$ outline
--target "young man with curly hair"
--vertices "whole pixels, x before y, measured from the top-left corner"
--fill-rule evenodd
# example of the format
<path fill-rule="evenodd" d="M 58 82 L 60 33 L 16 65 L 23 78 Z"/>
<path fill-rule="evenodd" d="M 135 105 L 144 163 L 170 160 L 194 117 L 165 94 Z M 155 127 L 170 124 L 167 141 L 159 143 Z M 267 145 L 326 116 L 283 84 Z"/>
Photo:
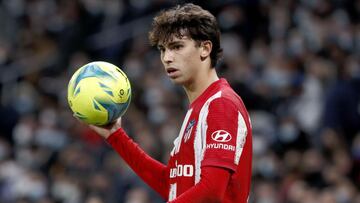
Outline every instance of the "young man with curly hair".
<path fill-rule="evenodd" d="M 149 35 L 150 44 L 158 47 L 165 71 L 173 83 L 183 86 L 190 104 L 182 125 L 179 135 L 174 142 L 174 147 L 170 154 L 169 163 L 165 165 L 151 158 L 130 139 L 121 127 L 121 118 L 115 123 L 105 127 L 91 126 L 98 134 L 104 137 L 107 141 L 139 176 L 165 199 L 172 203 L 184 202 L 189 203 L 209 203 L 213 202 L 234 203 L 243 203 L 248 202 L 251 178 L 252 148 L 252 131 L 248 113 L 241 99 L 233 90 L 225 79 L 218 77 L 215 67 L 222 52 L 220 45 L 220 31 L 215 17 L 209 12 L 194 4 L 185 4 L 161 12 L 154 19 Z"/>

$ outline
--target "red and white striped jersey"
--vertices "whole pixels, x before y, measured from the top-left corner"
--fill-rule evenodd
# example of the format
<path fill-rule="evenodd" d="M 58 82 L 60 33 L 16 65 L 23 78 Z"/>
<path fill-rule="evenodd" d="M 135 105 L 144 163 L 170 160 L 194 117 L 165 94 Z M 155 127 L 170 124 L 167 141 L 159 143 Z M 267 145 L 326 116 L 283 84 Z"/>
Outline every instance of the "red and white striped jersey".
<path fill-rule="evenodd" d="M 192 187 L 200 181 L 202 166 L 208 166 L 222 167 L 232 171 L 230 180 L 225 193 L 224 203 L 234 202 L 239 203 L 247 202 L 250 189 L 251 173 L 252 151 L 252 138 L 251 125 L 248 113 L 241 99 L 233 90 L 225 79 L 220 79 L 208 87 L 190 106 L 187 112 L 180 131 L 179 135 L 174 142 L 174 147 L 171 153 L 168 165 L 170 170 L 169 179 L 170 186 L 169 197 L 169 201 L 174 199 Z"/>

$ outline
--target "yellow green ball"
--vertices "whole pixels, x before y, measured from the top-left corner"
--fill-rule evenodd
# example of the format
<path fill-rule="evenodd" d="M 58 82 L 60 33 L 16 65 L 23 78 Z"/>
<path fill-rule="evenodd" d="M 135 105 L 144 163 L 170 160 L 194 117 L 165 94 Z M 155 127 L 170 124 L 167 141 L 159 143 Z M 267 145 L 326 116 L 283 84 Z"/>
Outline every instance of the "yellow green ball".
<path fill-rule="evenodd" d="M 108 62 L 96 61 L 87 64 L 78 69 L 71 78 L 68 85 L 68 102 L 70 107 L 73 112 L 74 116 L 88 124 L 99 125 L 105 125 L 114 121 L 125 113 L 130 103 L 131 97 L 131 86 L 127 76 L 120 68 Z"/>

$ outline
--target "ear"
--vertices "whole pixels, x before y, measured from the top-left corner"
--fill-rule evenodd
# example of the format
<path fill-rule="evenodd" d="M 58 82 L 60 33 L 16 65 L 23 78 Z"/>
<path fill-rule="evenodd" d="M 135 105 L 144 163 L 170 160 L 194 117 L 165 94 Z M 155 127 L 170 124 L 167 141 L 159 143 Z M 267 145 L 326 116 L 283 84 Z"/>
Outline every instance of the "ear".
<path fill-rule="evenodd" d="M 209 57 L 212 50 L 212 42 L 208 40 L 206 41 L 201 42 L 200 49 L 200 56 L 202 60 L 204 60 L 208 57 Z"/>

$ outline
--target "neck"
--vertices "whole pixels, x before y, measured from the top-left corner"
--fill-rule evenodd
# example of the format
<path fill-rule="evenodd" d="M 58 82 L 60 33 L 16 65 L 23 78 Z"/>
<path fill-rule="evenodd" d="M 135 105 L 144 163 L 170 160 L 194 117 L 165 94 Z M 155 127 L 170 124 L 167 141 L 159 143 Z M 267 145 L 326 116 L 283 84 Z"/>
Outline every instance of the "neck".
<path fill-rule="evenodd" d="M 199 79 L 194 80 L 191 84 L 187 85 L 184 85 L 184 88 L 187 95 L 190 103 L 191 103 L 203 93 L 211 84 L 219 79 L 216 72 L 214 68 L 212 68 L 208 73 L 208 74 Z"/>

